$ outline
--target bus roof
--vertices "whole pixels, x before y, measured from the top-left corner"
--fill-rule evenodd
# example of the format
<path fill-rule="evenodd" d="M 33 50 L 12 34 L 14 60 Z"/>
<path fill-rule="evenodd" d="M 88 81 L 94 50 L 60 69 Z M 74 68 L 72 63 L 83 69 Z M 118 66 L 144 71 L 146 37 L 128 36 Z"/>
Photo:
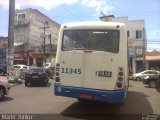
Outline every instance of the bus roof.
<path fill-rule="evenodd" d="M 82 28 L 86 27 L 84 28 L 90 27 L 88 28 L 101 27 L 107 27 L 105 26 L 112 28 L 117 28 L 117 26 L 122 27 L 123 26 L 124 28 L 125 24 L 124 23 L 114 22 L 110 22 L 96 21 L 89 21 L 85 22 L 79 22 L 67 23 L 62 25 L 62 28 Z"/>

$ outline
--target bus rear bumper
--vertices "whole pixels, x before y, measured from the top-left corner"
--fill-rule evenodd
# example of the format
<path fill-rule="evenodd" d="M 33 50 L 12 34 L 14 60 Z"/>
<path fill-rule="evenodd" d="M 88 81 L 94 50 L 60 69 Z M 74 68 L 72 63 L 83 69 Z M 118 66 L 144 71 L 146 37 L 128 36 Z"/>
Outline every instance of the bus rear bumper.
<path fill-rule="evenodd" d="M 100 90 L 88 88 L 74 87 L 68 86 L 64 86 L 57 83 L 55 83 L 54 86 L 54 91 L 56 96 L 62 96 L 76 98 L 81 99 L 85 99 L 89 100 L 105 102 L 113 104 L 120 104 L 124 102 L 125 98 L 125 94 L 126 88 L 119 90 L 113 91 L 115 90 L 110 91 L 112 90 Z"/>

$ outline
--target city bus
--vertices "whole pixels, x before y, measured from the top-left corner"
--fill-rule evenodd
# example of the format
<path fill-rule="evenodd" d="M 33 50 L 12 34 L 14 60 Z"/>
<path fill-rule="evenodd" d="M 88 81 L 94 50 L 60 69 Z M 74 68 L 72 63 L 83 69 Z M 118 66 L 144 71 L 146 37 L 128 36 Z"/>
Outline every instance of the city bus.
<path fill-rule="evenodd" d="M 105 102 L 113 104 L 119 104 L 124 103 L 127 95 L 128 87 L 128 53 L 127 40 L 126 29 L 125 24 L 121 23 L 113 22 L 106 22 L 98 21 L 96 22 L 84 22 L 70 23 L 62 25 L 60 29 L 57 49 L 56 62 L 56 67 L 54 89 L 54 93 L 56 96 L 60 96 L 76 98 L 79 100 L 89 100 L 96 101 Z"/>

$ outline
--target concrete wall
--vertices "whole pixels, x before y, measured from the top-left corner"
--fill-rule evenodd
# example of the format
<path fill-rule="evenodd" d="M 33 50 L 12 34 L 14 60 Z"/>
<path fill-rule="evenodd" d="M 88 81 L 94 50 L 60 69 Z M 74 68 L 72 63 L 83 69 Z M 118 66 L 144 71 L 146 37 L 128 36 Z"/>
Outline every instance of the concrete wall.
<path fill-rule="evenodd" d="M 57 43 L 59 30 L 61 25 L 52 20 L 48 17 L 42 13 L 35 9 L 28 8 L 30 9 L 16 10 L 15 23 L 15 29 L 14 33 L 15 41 L 14 40 L 16 51 L 14 52 L 28 52 L 30 57 L 32 57 L 32 53 L 38 53 L 36 52 L 43 53 L 44 51 L 44 42 L 45 44 L 45 53 L 51 52 L 50 46 L 52 45 L 54 48 L 55 50 Z M 23 50 L 19 51 L 20 46 L 18 45 L 24 45 Z M 44 24 L 46 28 L 47 27 L 45 30 L 45 35 L 44 34 Z M 33 62 L 35 62 L 36 61 L 34 57 Z M 49 35 L 51 34 L 51 40 L 49 36 Z M 20 17 L 21 14 L 26 14 L 24 15 L 23 15 Z M 28 62 L 27 65 L 29 62 L 29 56 L 28 58 Z M 45 62 L 47 59 L 48 58 L 45 58 Z M 45 36 L 45 40 L 44 41 L 44 36 Z M 19 19 L 20 18 L 22 19 Z"/>
<path fill-rule="evenodd" d="M 42 36 L 44 34 L 44 30 L 42 29 L 44 26 L 44 24 L 42 22 L 47 21 L 48 21 L 48 26 L 46 23 L 46 27 L 50 27 L 51 28 L 47 28 L 45 32 L 46 32 L 45 35 L 47 35 L 52 34 L 52 38 L 51 43 L 53 44 L 57 44 L 58 33 L 59 31 L 60 25 L 49 18 L 43 14 L 38 11 L 34 9 L 25 9 L 23 10 L 17 10 L 16 12 L 15 21 L 17 21 L 18 14 L 20 14 L 24 13 L 25 15 L 25 23 L 20 25 L 20 24 L 15 27 L 15 42 L 25 42 L 30 43 L 30 45 L 38 46 L 43 45 L 44 39 Z M 46 39 L 46 44 L 50 44 L 50 40 L 47 36 Z M 43 21 L 41 22 L 39 21 Z"/>

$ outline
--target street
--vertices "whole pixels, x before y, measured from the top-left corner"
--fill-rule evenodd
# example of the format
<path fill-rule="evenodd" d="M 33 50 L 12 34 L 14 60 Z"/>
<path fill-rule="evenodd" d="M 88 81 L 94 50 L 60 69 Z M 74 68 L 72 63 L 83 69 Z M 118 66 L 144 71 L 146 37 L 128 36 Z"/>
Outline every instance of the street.
<path fill-rule="evenodd" d="M 11 87 L 10 93 L 5 99 L 0 102 L 0 113 L 11 114 L 11 113 L 20 114 L 51 114 L 64 115 L 85 114 L 93 115 L 98 114 L 144 114 L 148 113 L 155 114 L 160 114 L 160 93 L 155 91 L 156 90 L 145 85 L 141 82 L 134 81 L 130 81 L 130 85 L 127 99 L 124 105 L 113 105 L 105 103 L 93 102 L 78 102 L 78 100 L 73 98 L 62 97 L 56 96 L 54 95 L 53 86 L 54 81 L 50 79 L 50 82 L 47 87 L 39 86 L 41 85 L 36 85 L 29 87 L 25 87 L 24 83 L 22 84 Z"/>
<path fill-rule="evenodd" d="M 156 90 L 145 85 L 141 82 L 134 81 L 130 81 L 130 85 L 127 99 L 125 104 L 123 105 L 110 105 L 106 103 L 90 102 L 78 102 L 77 99 L 57 96 L 54 95 L 53 86 L 54 81 L 50 80 L 49 86 L 45 87 L 38 85 L 29 87 L 25 87 L 24 83 L 19 85 L 12 87 L 9 94 L 4 100 L 0 102 L 0 113 L 25 113 L 46 114 L 82 114 L 86 113 L 89 114 L 130 114 L 151 113 L 159 113 L 160 115 L 160 93 L 155 91 Z"/>

